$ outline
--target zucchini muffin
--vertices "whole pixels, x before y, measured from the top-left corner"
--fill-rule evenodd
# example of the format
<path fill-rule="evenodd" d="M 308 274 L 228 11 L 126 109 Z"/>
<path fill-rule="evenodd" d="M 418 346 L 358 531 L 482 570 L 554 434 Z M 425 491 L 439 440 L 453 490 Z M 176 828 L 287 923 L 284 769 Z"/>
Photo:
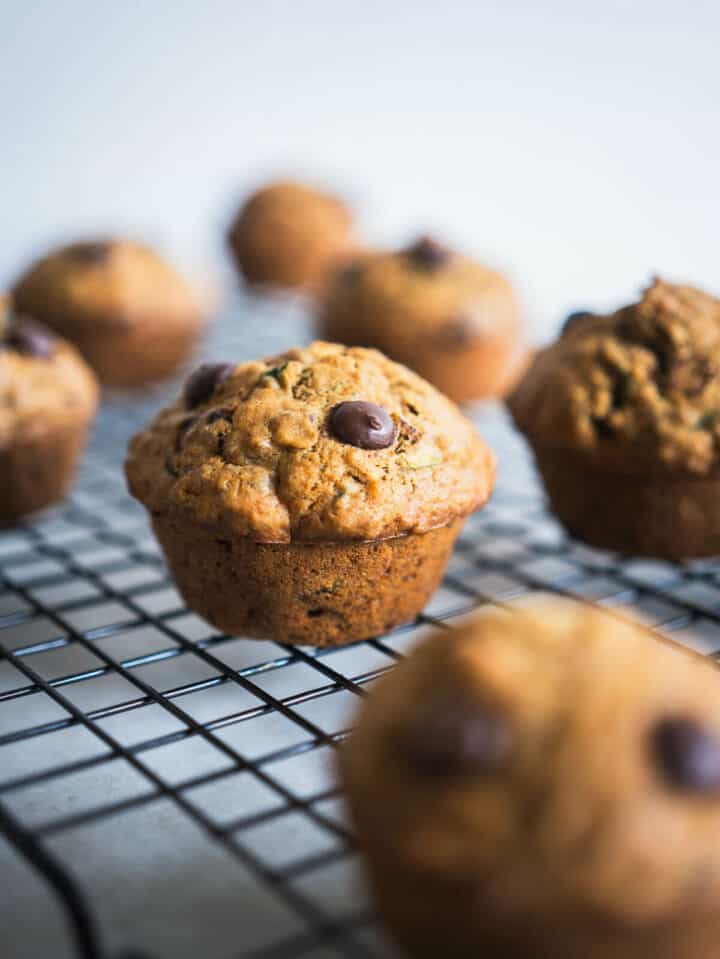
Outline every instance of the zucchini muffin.
<path fill-rule="evenodd" d="M 319 335 L 338 342 L 377 348 L 416 371 L 457 403 L 503 395 L 522 372 L 524 353 L 520 345 L 521 329 L 519 307 L 512 288 L 504 276 L 442 246 L 427 236 L 402 251 L 360 255 L 332 277 L 322 298 L 317 321 Z"/>
<path fill-rule="evenodd" d="M 189 358 L 206 323 L 190 286 L 179 274 L 152 251 L 139 243 L 119 239 L 74 243 L 51 252 L 29 268 L 14 285 L 13 298 L 17 310 L 37 318 L 76 346 L 104 384 L 119 387 L 134 387 L 169 377 Z"/>
<path fill-rule="evenodd" d="M 704 959 L 720 954 L 720 677 L 714 664 L 653 637 L 647 630 L 577 603 L 478 617 L 456 633 L 437 632 L 375 686 L 361 708 L 357 729 L 339 751 L 351 812 L 380 913 L 395 939 L 415 959 L 466 959 L 477 956 L 531 959 Z"/>
<path fill-rule="evenodd" d="M 187 381 L 183 394 L 131 441 L 125 468 L 130 490 L 146 507 L 179 588 L 188 605 L 223 632 L 317 645 L 344 643 L 373 636 L 413 617 L 423 606 L 442 576 L 453 543 L 466 516 L 487 501 L 494 478 L 494 457 L 456 407 L 416 375 L 374 351 L 318 342 L 270 359 L 237 365 L 226 363 L 201 366 Z"/>
<path fill-rule="evenodd" d="M 98 388 L 95 377 L 73 347 L 61 340 L 36 321 L 13 314 L 0 303 L 0 524 L 9 525 L 28 514 L 62 499 L 73 479 L 97 405 Z"/>
<path fill-rule="evenodd" d="M 339 198 L 296 182 L 282 181 L 267 185 L 251 195 L 235 217 L 228 234 L 228 243 L 237 266 L 248 285 L 263 287 L 314 289 L 323 281 L 329 270 L 348 255 L 355 245 L 352 236 L 352 218 L 349 210 Z"/>
<path fill-rule="evenodd" d="M 566 324 L 557 342 L 539 353 L 508 402 L 515 422 L 531 443 L 552 507 L 569 532 L 593 545 L 626 553 L 680 559 L 720 553 L 720 301 L 701 291 L 655 279 L 638 302 L 609 315 L 574 314 Z"/>

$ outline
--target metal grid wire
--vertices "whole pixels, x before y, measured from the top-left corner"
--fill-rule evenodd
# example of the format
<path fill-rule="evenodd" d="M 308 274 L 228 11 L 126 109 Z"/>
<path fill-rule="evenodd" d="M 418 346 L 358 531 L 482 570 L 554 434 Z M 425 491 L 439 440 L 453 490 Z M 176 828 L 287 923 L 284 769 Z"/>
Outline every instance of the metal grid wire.
<path fill-rule="evenodd" d="M 684 565 L 618 559 L 568 541 L 546 511 L 526 450 L 497 408 L 477 411 L 478 425 L 500 457 L 498 486 L 490 504 L 466 525 L 442 585 L 418 620 L 373 641 L 321 651 L 220 635 L 185 608 L 169 579 L 142 509 L 126 495 L 120 467 L 127 438 L 166 397 L 163 390 L 141 400 L 110 401 L 101 413 L 76 489 L 66 505 L 0 537 L 0 831 L 0 931 L 5 959 L 51 956 L 55 959 L 184 959 L 382 957 L 394 954 L 374 924 L 332 769 L 333 748 L 345 737 L 359 696 L 423 634 L 441 622 L 451 626 L 483 603 L 521 603 L 543 591 L 582 597 L 609 607 L 622 604 L 630 614 L 709 654 L 720 648 L 720 566 L 709 561 Z M 204 352 L 218 359 L 239 359 L 276 352 L 309 336 L 298 304 L 244 301 L 220 323 Z"/>

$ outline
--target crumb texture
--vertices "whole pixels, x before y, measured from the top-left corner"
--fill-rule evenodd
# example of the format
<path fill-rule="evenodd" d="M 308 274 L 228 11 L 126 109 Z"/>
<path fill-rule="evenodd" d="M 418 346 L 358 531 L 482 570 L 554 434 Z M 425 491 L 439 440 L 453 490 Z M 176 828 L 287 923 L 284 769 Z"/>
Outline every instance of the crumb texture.
<path fill-rule="evenodd" d="M 569 321 L 556 343 L 538 353 L 527 374 L 509 401 L 516 424 L 537 444 L 553 447 L 582 449 L 625 470 L 631 465 L 657 464 L 668 471 L 703 475 L 717 468 L 720 451 L 720 305 L 719 299 L 688 286 L 675 285 L 656 279 L 636 303 L 609 315 L 582 314 Z M 632 447 L 632 458 L 628 461 L 627 450 Z"/>
<path fill-rule="evenodd" d="M 93 416 L 97 403 L 98 389 L 95 377 L 74 348 L 61 340 L 54 340 L 51 355 L 47 357 L 38 357 L 21 353 L 0 343 L 0 448 L 50 433 L 75 423 L 84 425 Z"/>
<path fill-rule="evenodd" d="M 317 326 L 319 336 L 333 341 L 375 348 L 418 373 L 459 404 L 479 398 L 505 395 L 520 374 L 523 362 L 519 305 L 507 278 L 425 236 L 408 248 L 394 252 L 362 253 L 334 272 L 319 299 Z"/>
<path fill-rule="evenodd" d="M 131 441 L 126 467 L 130 490 L 155 514 L 187 517 L 201 524 L 262 542 L 288 542 L 292 540 L 368 540 L 430 530 L 466 515 L 486 501 L 493 483 L 494 460 L 472 425 L 452 403 L 416 375 L 374 351 L 318 342 L 266 360 L 240 364 L 220 380 L 213 393 L 194 408 L 182 397 L 158 414 L 151 424 Z M 377 404 L 391 416 L 395 429 L 391 445 L 380 449 L 365 449 L 340 440 L 330 430 L 330 413 L 338 404 L 349 400 Z"/>
<path fill-rule="evenodd" d="M 312 287 L 319 283 L 333 264 L 348 254 L 354 244 L 352 237 L 352 218 L 349 210 L 339 198 L 294 181 L 279 181 L 258 189 L 241 208 L 231 226 L 228 238 L 230 247 L 247 282 L 251 284 L 284 287 Z"/>
<path fill-rule="evenodd" d="M 404 251 L 361 254 L 343 270 L 337 271 L 328 285 L 319 313 L 319 327 L 328 338 L 382 349 L 394 356 L 413 355 L 421 346 L 451 355 L 474 342 L 502 334 L 516 334 L 518 327 L 518 307 L 511 286 L 504 276 L 456 253 L 445 251 L 444 259 L 434 262 L 424 261 L 413 254 L 418 245 Z"/>
<path fill-rule="evenodd" d="M 129 240 L 110 240 L 88 243 L 74 243 L 51 252 L 31 266 L 18 280 L 12 292 L 15 310 L 35 317 L 62 333 L 73 335 L 130 329 L 154 321 L 161 321 L 171 327 L 174 319 L 181 323 L 198 323 L 200 311 L 190 285 L 169 265 L 146 246 Z"/>

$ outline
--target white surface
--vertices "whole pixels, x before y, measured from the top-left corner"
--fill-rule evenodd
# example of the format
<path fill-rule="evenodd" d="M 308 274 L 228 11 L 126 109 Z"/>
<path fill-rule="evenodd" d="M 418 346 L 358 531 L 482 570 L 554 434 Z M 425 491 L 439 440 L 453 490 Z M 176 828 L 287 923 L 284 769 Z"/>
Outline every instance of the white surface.
<path fill-rule="evenodd" d="M 577 305 L 604 306 L 632 296 L 654 270 L 720 290 L 717 259 L 720 70 L 717 53 L 720 6 L 711 0 L 583 3 L 568 0 L 444 3 L 371 0 L 360 4 L 330 0 L 194 3 L 164 0 L 134 4 L 99 4 L 90 0 L 4 0 L 0 36 L 2 175 L 0 286 L 43 246 L 68 235 L 95 229 L 126 229 L 156 242 L 206 280 L 226 268 L 221 235 L 236 201 L 248 186 L 272 172 L 300 173 L 336 184 L 355 202 L 366 236 L 377 242 L 396 243 L 426 227 L 513 272 L 540 336 L 553 329 L 563 311 Z"/>

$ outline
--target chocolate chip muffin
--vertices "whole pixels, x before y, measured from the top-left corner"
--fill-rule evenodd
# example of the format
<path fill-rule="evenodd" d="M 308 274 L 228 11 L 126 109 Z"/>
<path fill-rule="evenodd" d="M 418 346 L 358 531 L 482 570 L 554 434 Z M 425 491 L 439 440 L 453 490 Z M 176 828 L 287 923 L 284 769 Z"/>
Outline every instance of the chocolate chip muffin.
<path fill-rule="evenodd" d="M 336 271 L 328 285 L 318 311 L 319 335 L 339 342 L 375 347 L 420 374 L 457 403 L 504 394 L 520 373 L 524 354 L 520 344 L 520 321 L 518 305 L 511 286 L 503 276 L 425 237 L 403 251 L 360 255 L 342 269 Z"/>
<path fill-rule="evenodd" d="M 204 326 L 204 318 L 189 284 L 149 248 L 128 240 L 103 240 L 75 243 L 51 252 L 29 268 L 14 285 L 13 296 L 17 310 L 37 318 L 75 344 L 104 384 L 119 387 L 135 387 L 170 376 L 189 358 Z"/>
<path fill-rule="evenodd" d="M 24 516 L 63 498 L 74 476 L 78 460 L 85 444 L 87 432 L 96 410 L 98 389 L 95 377 L 74 349 L 36 321 L 12 314 L 5 300 L 5 308 L 0 301 L 0 525 L 9 525 Z"/>
<path fill-rule="evenodd" d="M 707 959 L 720 951 L 720 680 L 715 665 L 653 637 L 648 631 L 577 603 L 479 617 L 453 635 L 438 631 L 376 685 L 361 709 L 357 730 L 341 748 L 341 766 L 353 818 L 381 915 L 408 955 L 422 959 L 492 956 L 516 959 Z"/>
<path fill-rule="evenodd" d="M 530 441 L 554 511 L 571 534 L 601 548 L 678 560 L 720 553 L 720 392 L 720 300 L 698 290 L 655 280 L 638 302 L 609 315 L 573 314 L 557 342 L 539 353 L 508 403 L 516 423 Z"/>
<path fill-rule="evenodd" d="M 236 365 L 227 363 L 201 366 L 189 379 L 182 395 L 131 441 L 126 467 L 130 491 L 146 506 L 176 582 L 188 605 L 222 631 L 287 642 L 326 645 L 368 638 L 415 616 L 437 585 L 464 518 L 488 499 L 494 476 L 493 456 L 460 411 L 422 379 L 374 351 L 318 342 L 267 360 Z"/>
<path fill-rule="evenodd" d="M 329 269 L 347 256 L 355 245 L 352 236 L 352 218 L 349 210 L 339 198 L 295 182 L 282 182 L 268 184 L 251 195 L 235 217 L 228 234 L 230 250 L 245 281 L 252 286 L 286 288 L 314 289 L 322 282 Z"/>

